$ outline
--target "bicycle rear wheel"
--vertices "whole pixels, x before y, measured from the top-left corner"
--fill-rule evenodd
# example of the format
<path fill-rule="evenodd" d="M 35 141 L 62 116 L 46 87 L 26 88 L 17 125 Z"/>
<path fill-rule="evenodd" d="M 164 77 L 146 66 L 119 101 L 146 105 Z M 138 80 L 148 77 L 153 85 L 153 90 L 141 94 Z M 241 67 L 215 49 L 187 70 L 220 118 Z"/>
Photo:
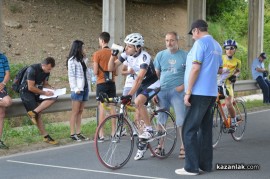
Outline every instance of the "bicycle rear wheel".
<path fill-rule="evenodd" d="M 129 160 L 132 154 L 134 146 L 134 141 L 132 128 L 126 119 L 119 114 L 113 115 L 107 117 L 98 127 L 96 131 L 95 138 L 95 143 L 94 143 L 96 151 L 97 156 L 100 162 L 106 167 L 112 169 L 118 169 L 124 166 Z M 102 133 L 102 129 L 103 131 L 104 140 L 100 141 L 98 135 Z M 115 129 L 113 128 L 115 125 Z"/>
<path fill-rule="evenodd" d="M 237 124 L 238 124 L 235 130 L 235 132 L 231 133 L 232 137 L 235 141 L 238 141 L 242 139 L 246 128 L 247 120 L 247 114 L 245 106 L 243 101 L 239 100 L 236 100 L 234 103 L 234 107 L 236 112 L 236 116 Z"/>
<path fill-rule="evenodd" d="M 175 145 L 177 141 L 177 127 L 175 123 L 175 119 L 171 113 L 163 109 L 159 109 L 152 114 L 151 119 L 151 123 L 155 134 L 154 139 L 152 142 L 150 142 L 148 146 L 153 156 L 155 156 L 161 159 L 166 158 L 172 153 L 175 147 Z"/>
<path fill-rule="evenodd" d="M 217 145 L 221 137 L 222 134 L 223 124 L 224 126 L 223 122 L 222 117 L 217 104 L 215 104 L 215 106 L 213 108 L 213 119 L 212 136 L 212 144 L 214 149 Z"/>

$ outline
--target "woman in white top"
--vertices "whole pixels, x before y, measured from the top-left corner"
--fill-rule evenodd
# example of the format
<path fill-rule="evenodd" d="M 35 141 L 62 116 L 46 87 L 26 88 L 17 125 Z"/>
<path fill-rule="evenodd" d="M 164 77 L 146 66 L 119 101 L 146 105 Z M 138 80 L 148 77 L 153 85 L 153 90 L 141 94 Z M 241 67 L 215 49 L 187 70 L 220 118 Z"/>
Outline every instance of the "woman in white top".
<path fill-rule="evenodd" d="M 72 111 L 70 121 L 70 138 L 75 141 L 88 140 L 88 138 L 84 136 L 81 132 L 81 127 L 82 113 L 84 108 L 85 102 L 89 100 L 89 87 L 88 82 L 90 79 L 90 75 L 87 70 L 87 65 L 86 67 L 85 61 L 87 61 L 84 50 L 83 46 L 83 42 L 79 40 L 75 40 L 72 44 L 72 46 L 67 59 L 68 74 L 69 84 L 71 89 Z"/>

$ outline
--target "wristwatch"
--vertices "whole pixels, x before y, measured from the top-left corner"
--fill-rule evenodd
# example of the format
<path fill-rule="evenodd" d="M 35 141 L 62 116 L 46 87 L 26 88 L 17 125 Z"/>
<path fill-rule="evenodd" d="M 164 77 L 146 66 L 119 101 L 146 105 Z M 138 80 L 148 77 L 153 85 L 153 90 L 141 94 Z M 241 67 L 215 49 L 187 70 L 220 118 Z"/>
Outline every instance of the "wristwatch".
<path fill-rule="evenodd" d="M 191 95 L 192 91 L 191 90 L 187 90 L 185 94 L 187 95 Z"/>

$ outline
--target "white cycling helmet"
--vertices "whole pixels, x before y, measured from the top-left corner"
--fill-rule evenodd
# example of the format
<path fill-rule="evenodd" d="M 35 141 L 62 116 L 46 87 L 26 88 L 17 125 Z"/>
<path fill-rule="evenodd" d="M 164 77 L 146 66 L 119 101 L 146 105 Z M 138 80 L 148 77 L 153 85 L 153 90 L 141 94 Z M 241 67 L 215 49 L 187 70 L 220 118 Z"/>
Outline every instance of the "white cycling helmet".
<path fill-rule="evenodd" d="M 128 35 L 127 35 L 124 41 L 124 43 L 133 45 L 137 47 L 138 46 L 139 46 L 143 47 L 144 45 L 144 41 L 143 36 L 139 33 L 133 33 Z"/>

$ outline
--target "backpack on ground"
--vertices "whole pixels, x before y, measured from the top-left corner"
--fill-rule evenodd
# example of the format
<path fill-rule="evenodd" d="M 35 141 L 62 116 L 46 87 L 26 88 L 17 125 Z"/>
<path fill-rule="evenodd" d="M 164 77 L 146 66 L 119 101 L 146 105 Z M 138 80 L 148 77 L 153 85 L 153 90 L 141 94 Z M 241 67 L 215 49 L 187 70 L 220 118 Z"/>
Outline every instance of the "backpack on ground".
<path fill-rule="evenodd" d="M 19 93 L 21 84 L 22 82 L 22 80 L 26 71 L 29 66 L 27 66 L 23 67 L 23 68 L 19 70 L 14 79 L 13 78 L 12 88 L 15 92 Z"/>

